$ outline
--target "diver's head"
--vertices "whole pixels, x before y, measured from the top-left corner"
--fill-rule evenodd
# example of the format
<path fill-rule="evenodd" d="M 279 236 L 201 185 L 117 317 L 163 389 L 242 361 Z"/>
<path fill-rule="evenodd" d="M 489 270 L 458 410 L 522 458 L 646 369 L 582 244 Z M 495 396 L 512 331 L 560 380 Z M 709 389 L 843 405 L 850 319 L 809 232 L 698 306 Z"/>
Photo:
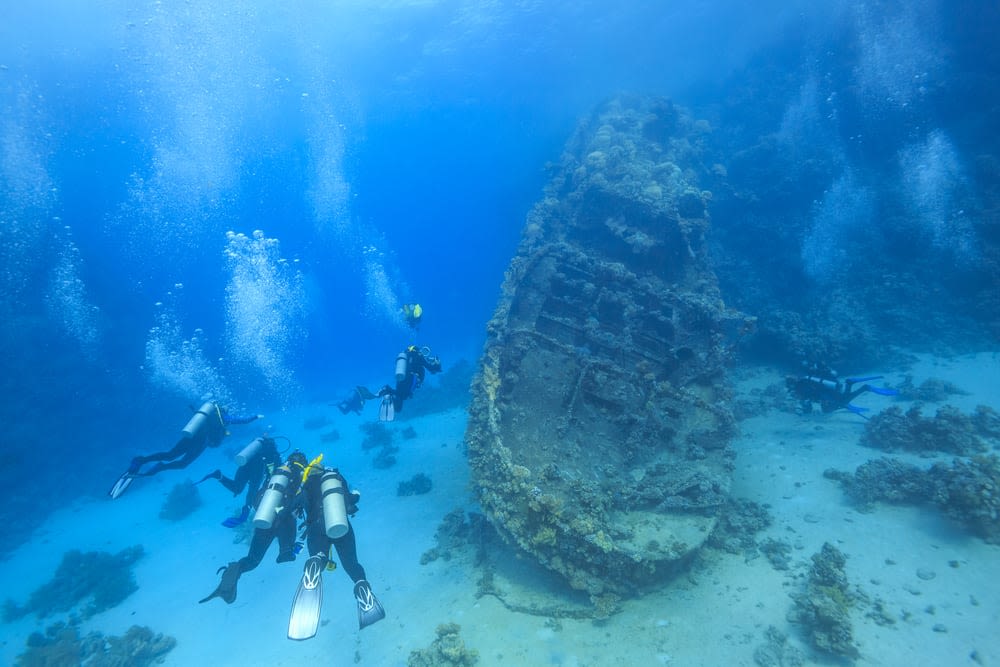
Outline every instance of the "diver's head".
<path fill-rule="evenodd" d="M 303 470 L 309 463 L 309 462 L 305 454 L 298 450 L 294 450 L 288 457 L 286 462 Z"/>

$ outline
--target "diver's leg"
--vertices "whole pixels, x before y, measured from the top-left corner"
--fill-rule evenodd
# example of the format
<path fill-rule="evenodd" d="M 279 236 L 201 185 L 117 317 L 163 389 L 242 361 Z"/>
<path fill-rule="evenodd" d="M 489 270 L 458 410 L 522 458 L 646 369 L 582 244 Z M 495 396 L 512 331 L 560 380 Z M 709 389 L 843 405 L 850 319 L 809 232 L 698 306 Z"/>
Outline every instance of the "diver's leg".
<path fill-rule="evenodd" d="M 295 548 L 296 524 L 296 520 L 291 513 L 286 511 L 281 514 L 276 521 L 274 528 L 278 540 L 279 552 L 275 562 L 279 563 L 293 561 L 295 558 L 294 546 Z"/>
<path fill-rule="evenodd" d="M 166 470 L 186 468 L 192 462 L 199 457 L 206 447 L 206 443 L 203 438 L 201 441 L 188 440 L 188 445 L 181 457 L 175 460 L 164 463 L 158 463 L 146 473 L 140 473 L 144 476 L 152 476 Z"/>
<path fill-rule="evenodd" d="M 180 440 L 169 450 L 155 453 L 143 456 L 137 456 L 133 458 L 133 464 L 143 465 L 143 464 L 154 461 L 168 461 L 176 458 L 184 454 L 191 439 L 185 437 Z"/>
<path fill-rule="evenodd" d="M 355 583 L 360 580 L 366 579 L 366 574 L 364 569 L 358 561 L 356 547 L 355 535 L 353 530 L 353 526 L 348 522 L 349 528 L 347 533 L 342 537 L 332 540 L 342 567 Z"/>

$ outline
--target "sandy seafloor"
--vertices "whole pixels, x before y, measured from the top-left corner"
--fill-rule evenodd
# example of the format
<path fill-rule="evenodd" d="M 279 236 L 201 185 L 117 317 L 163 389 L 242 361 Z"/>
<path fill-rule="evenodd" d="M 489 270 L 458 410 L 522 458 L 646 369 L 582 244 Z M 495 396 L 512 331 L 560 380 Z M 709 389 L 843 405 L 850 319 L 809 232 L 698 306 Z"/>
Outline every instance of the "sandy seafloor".
<path fill-rule="evenodd" d="M 117 607 L 87 620 L 80 629 L 119 635 L 136 623 L 178 639 L 164 665 L 405 665 L 411 650 L 428 647 L 439 623 L 458 622 L 466 645 L 479 651 L 481 665 L 755 665 L 753 654 L 771 625 L 789 634 L 791 643 L 810 655 L 798 628 L 787 621 L 791 593 L 800 589 L 812 555 L 828 540 L 848 556 L 846 571 L 852 587 L 882 601 L 897 623 L 885 627 L 866 617 L 870 604 L 855 606 L 852 617 L 862 665 L 973 665 L 1000 665 L 1000 549 L 970 535 L 931 507 L 880 507 L 864 514 L 849 506 L 837 484 L 821 475 L 826 468 L 850 469 L 883 453 L 857 445 L 864 421 L 848 413 L 800 416 L 774 410 L 741 423 L 732 495 L 769 505 L 775 523 L 757 539 L 771 536 L 794 544 L 792 569 L 776 571 L 767 560 L 711 551 L 698 567 L 656 592 L 625 602 L 621 612 L 603 621 L 546 618 L 508 611 L 495 597 L 475 598 L 477 573 L 470 555 L 420 565 L 420 555 L 435 545 L 435 531 L 444 515 L 458 506 L 474 510 L 463 446 L 465 414 L 458 410 L 396 424 L 396 428 L 414 427 L 418 437 L 398 442 L 397 465 L 378 471 L 361 445 L 360 419 L 324 406 L 308 406 L 299 411 L 268 416 L 267 422 L 312 456 L 321 451 L 364 493 L 355 521 L 360 559 L 389 616 L 359 633 L 350 580 L 341 570 L 325 574 L 323 624 L 314 639 L 296 643 L 285 638 L 288 611 L 303 562 L 275 565 L 276 544 L 258 569 L 241 577 L 237 602 L 196 603 L 217 585 L 216 568 L 245 554 L 246 544 L 233 544 L 233 532 L 219 525 L 240 503 L 213 481 L 199 487 L 205 504 L 188 518 L 174 523 L 157 517 L 164 498 L 174 484 L 220 467 L 230 475 L 235 465 L 220 450 L 212 450 L 188 469 L 135 484 L 120 501 L 86 499 L 50 517 L 32 540 L 2 563 L 3 596 L 23 603 L 31 592 L 49 579 L 67 549 L 117 551 L 140 542 L 147 552 L 134 569 L 140 589 Z M 916 384 L 930 377 L 949 380 L 970 393 L 946 401 L 969 413 L 978 403 L 1000 408 L 1000 357 L 994 352 L 948 359 L 925 357 L 908 369 Z M 0 664 L 13 665 L 29 634 L 60 618 L 28 618 L 2 626 Z M 782 381 L 777 371 L 744 368 L 735 374 L 739 394 Z M 321 449 L 318 431 L 304 431 L 304 420 L 325 413 L 343 438 Z M 428 474 L 435 484 L 429 494 L 399 498 L 396 485 L 419 472 Z M 855 402 L 879 411 L 893 400 L 868 394 Z M 257 430 L 235 426 L 230 448 L 251 439 Z M 845 664 L 812 656 L 805 664 Z M 899 382 L 904 372 L 886 372 L 888 383 Z M 928 458 L 904 457 L 926 468 Z M 935 573 L 932 579 L 917 577 L 920 569 Z M 373 405 L 363 418 L 375 419 Z"/>

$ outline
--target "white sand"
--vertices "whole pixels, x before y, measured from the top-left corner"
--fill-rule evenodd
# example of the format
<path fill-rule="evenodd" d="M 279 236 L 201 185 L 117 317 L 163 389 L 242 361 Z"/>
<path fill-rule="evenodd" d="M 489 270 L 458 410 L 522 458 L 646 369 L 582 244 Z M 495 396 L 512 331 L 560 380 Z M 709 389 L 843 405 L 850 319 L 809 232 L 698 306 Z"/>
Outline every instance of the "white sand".
<path fill-rule="evenodd" d="M 743 557 L 711 552 L 706 564 L 655 593 L 626 602 L 622 612 L 603 622 L 563 620 L 554 625 L 545 618 L 509 612 L 494 597 L 475 598 L 477 571 L 463 558 L 420 565 L 420 555 L 435 544 L 434 533 L 444 515 L 458 506 L 473 510 L 466 462 L 461 448 L 466 420 L 460 410 L 396 424 L 415 428 L 418 438 L 398 441 L 398 464 L 378 471 L 361 447 L 360 419 L 318 406 L 268 419 L 311 457 L 321 450 L 363 494 L 360 513 L 354 519 L 360 559 L 389 616 L 359 633 L 350 579 L 340 570 L 325 575 L 323 624 L 314 640 L 295 642 L 285 639 L 288 610 L 303 562 L 276 565 L 274 545 L 261 566 L 241 578 L 237 602 L 196 603 L 217 585 L 216 568 L 245 554 L 247 544 L 233 544 L 233 532 L 218 524 L 240 504 L 213 480 L 199 486 L 205 505 L 182 522 L 163 521 L 156 516 L 172 485 L 219 467 L 231 474 L 233 467 L 218 450 L 209 452 L 187 470 L 137 482 L 120 501 L 86 501 L 53 515 L 31 541 L 2 564 L 4 596 L 23 603 L 31 591 L 48 580 L 67 549 L 112 551 L 141 542 L 147 554 L 135 567 L 140 589 L 118 607 L 84 622 L 83 629 L 118 635 L 135 623 L 177 637 L 177 647 L 166 657 L 165 665 L 405 665 L 410 651 L 428 646 L 439 623 L 459 622 L 465 644 L 480 651 L 480 665 L 754 665 L 753 653 L 770 624 L 789 634 L 791 643 L 807 652 L 797 628 L 786 621 L 791 592 L 799 590 L 811 556 L 828 540 L 848 555 L 848 580 L 899 620 L 886 628 L 865 617 L 871 606 L 861 603 L 852 616 L 863 665 L 973 665 L 970 654 L 975 649 L 984 665 L 1000 664 L 1000 569 L 1000 549 L 969 535 L 931 508 L 881 506 L 865 515 L 848 505 L 836 483 L 821 476 L 825 468 L 848 470 L 882 454 L 856 445 L 864 423 L 852 414 L 797 416 L 776 411 L 744 422 L 738 441 L 734 496 L 769 504 L 775 524 L 764 534 L 794 544 L 792 571 L 779 573 L 762 556 L 745 563 Z M 910 370 L 917 384 L 930 376 L 952 381 L 973 394 L 947 400 L 967 412 L 980 403 L 1000 408 L 1000 361 L 994 353 L 946 360 L 924 359 Z M 31 617 L 3 626 L 0 664 L 13 664 L 28 634 L 56 620 Z M 423 496 L 397 497 L 396 486 L 421 471 L 433 478 L 434 490 Z M 777 374 L 761 369 L 740 382 L 741 392 L 781 380 Z M 301 429 L 305 417 L 330 414 L 331 426 L 313 432 Z M 233 445 L 250 440 L 258 432 L 251 426 L 234 428 Z M 892 400 L 868 394 L 857 402 L 878 411 Z M 318 436 L 333 426 L 342 433 L 339 441 L 321 448 Z M 936 573 L 931 581 L 917 577 L 920 568 Z M 910 458 L 924 467 L 932 461 Z"/>

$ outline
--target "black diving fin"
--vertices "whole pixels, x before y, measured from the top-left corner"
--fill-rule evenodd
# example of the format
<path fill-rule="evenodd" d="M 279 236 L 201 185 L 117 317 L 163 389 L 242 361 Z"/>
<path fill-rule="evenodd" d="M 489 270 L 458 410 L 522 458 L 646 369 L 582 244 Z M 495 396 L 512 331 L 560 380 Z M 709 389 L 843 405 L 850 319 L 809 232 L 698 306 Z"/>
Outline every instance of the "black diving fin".
<path fill-rule="evenodd" d="M 236 600 L 238 580 L 241 574 L 241 568 L 238 562 L 231 562 L 226 566 L 219 568 L 218 572 L 222 572 L 222 578 L 216 589 L 209 595 L 198 602 L 204 603 L 216 597 L 221 597 L 228 605 Z"/>

